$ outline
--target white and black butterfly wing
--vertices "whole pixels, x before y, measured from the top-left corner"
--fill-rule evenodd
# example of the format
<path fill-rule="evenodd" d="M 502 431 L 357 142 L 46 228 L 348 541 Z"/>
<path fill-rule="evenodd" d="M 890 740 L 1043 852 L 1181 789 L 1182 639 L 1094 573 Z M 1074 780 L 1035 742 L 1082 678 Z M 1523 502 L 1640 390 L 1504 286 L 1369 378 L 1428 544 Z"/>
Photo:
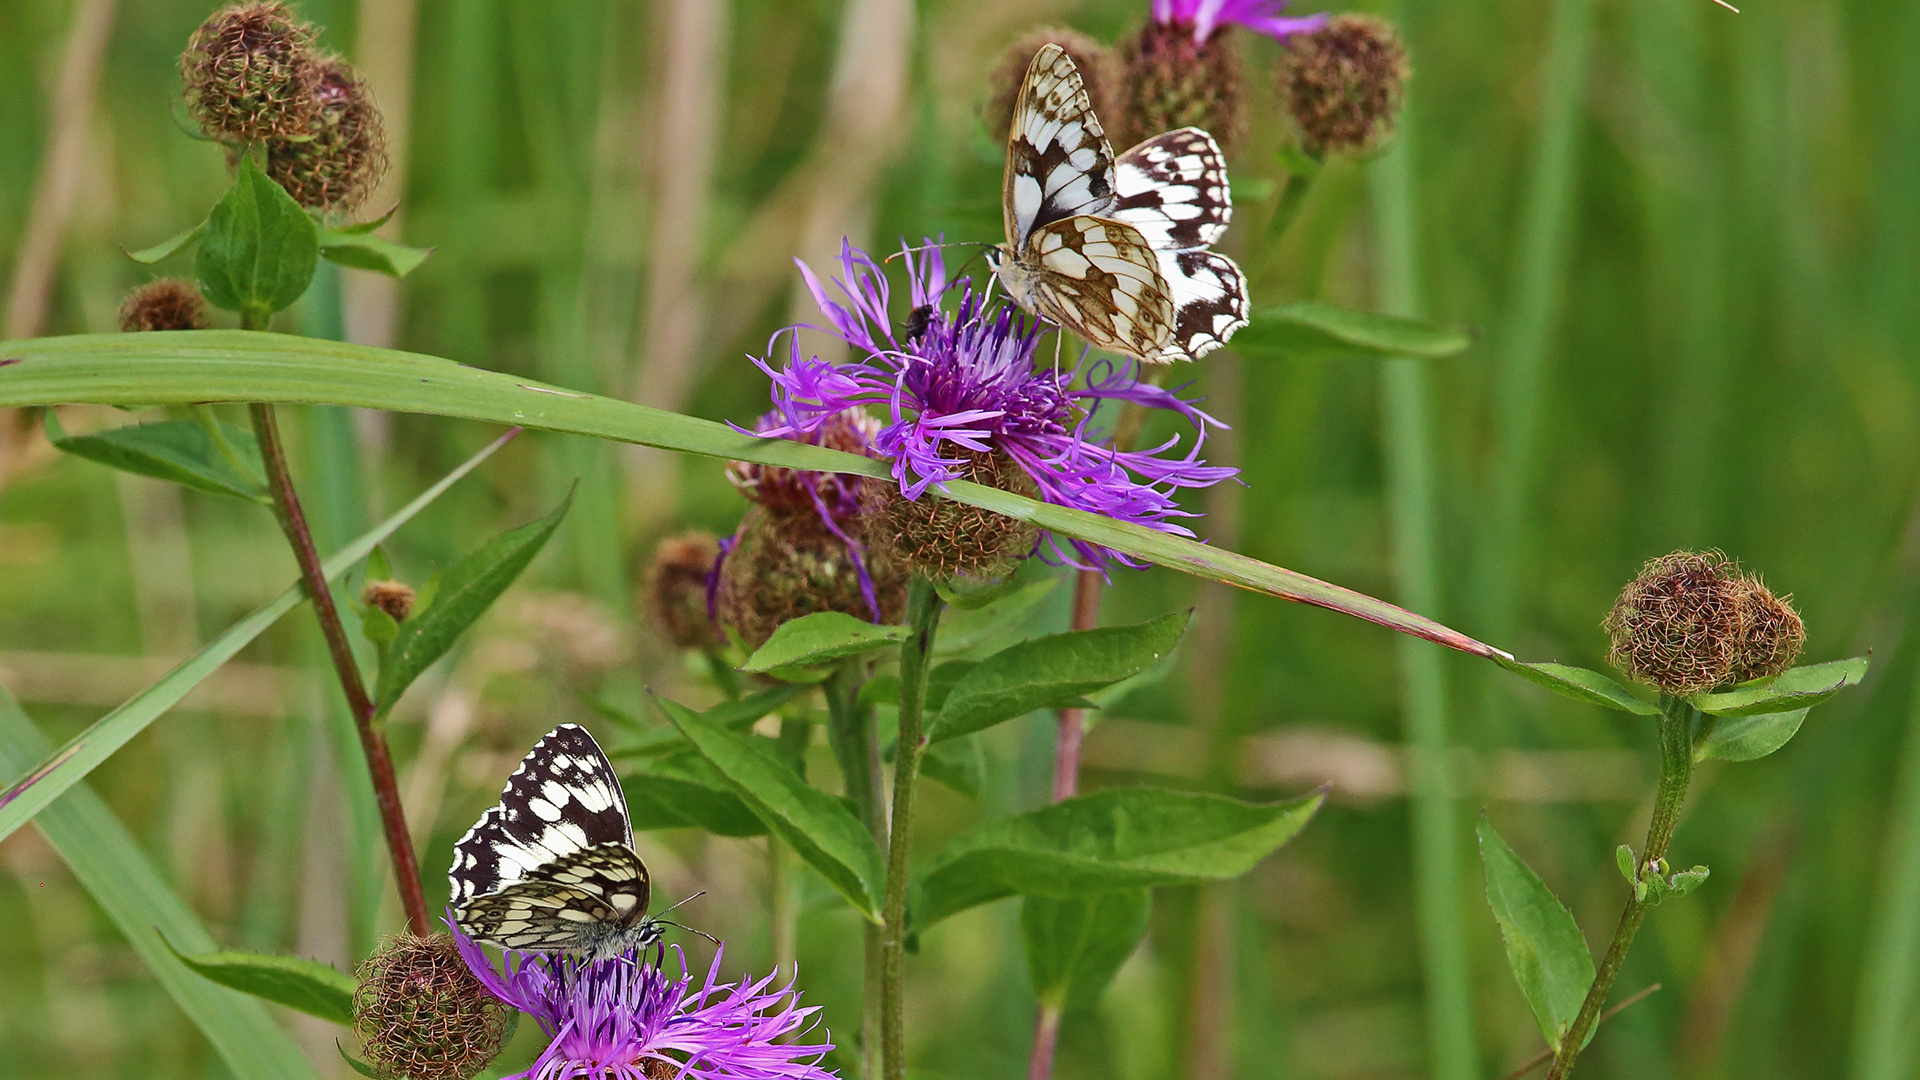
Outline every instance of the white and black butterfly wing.
<path fill-rule="evenodd" d="M 1008 246 L 1018 254 L 1035 231 L 1055 221 L 1078 215 L 1107 213 L 1114 201 L 1114 155 L 1074 63 L 1059 45 L 1048 43 L 1037 52 L 1025 77 L 1010 128 L 1003 186 L 1003 212 Z"/>
<path fill-rule="evenodd" d="M 1224 344 L 1248 319 L 1250 304 L 1245 276 L 1231 258 L 1206 250 L 1223 235 L 1231 219 L 1231 197 L 1224 159 L 1212 135 L 1198 128 L 1184 128 L 1158 135 L 1125 152 L 1115 166 L 1117 202 L 1110 216 L 1135 227 L 1156 252 L 1157 268 L 1173 303 L 1172 331 L 1161 351 L 1141 358 L 1160 363 L 1196 359 Z"/>
<path fill-rule="evenodd" d="M 1156 256 L 1137 229 L 1110 219 L 1080 215 L 1046 225 L 1034 233 L 1028 247 L 1037 271 L 1034 276 L 1039 307 L 1050 319 L 1076 332 L 1094 346 L 1143 357 L 1158 355 L 1170 340 L 1176 311 L 1156 266 Z"/>
<path fill-rule="evenodd" d="M 648 904 L 650 888 L 647 870 L 629 844 L 606 843 L 584 848 L 530 871 L 523 879 L 467 901 L 457 912 L 461 928 L 474 937 L 516 950 L 599 953 L 606 944 L 625 947 L 629 929 L 641 922 Z"/>

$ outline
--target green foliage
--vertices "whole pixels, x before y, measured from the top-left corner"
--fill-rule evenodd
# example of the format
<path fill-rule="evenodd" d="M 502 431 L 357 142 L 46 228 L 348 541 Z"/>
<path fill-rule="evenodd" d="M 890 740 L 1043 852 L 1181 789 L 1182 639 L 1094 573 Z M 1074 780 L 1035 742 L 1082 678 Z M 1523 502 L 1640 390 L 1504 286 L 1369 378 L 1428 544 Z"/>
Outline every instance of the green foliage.
<path fill-rule="evenodd" d="M 923 928 L 967 908 L 1015 894 L 1068 899 L 1116 890 L 1224 879 L 1244 873 L 1303 829 L 1325 799 L 1322 794 L 1276 804 L 1252 804 L 1218 795 L 1179 792 L 1147 787 L 1126 787 L 1069 799 L 1035 811 L 983 823 L 955 838 L 929 860 L 919 884 L 913 919 Z"/>
<path fill-rule="evenodd" d="M 1134 626 L 1103 628 L 1052 635 L 1009 647 L 985 659 L 961 676 L 944 698 L 927 731 L 932 743 L 973 733 L 1040 708 L 1085 705 L 1083 695 L 1142 673 L 1173 650 L 1191 623 L 1191 612 L 1178 612 Z"/>
<path fill-rule="evenodd" d="M 334 228 L 321 226 L 318 233 L 319 255 L 338 265 L 381 273 L 396 278 L 403 278 L 419 267 L 432 254 L 432 250 L 411 247 L 371 234 L 369 227 Z"/>
<path fill-rule="evenodd" d="M 1848 686 L 1857 684 L 1867 672 L 1869 658 L 1861 657 L 1793 668 L 1769 680 L 1723 692 L 1698 695 L 1690 701 L 1700 712 L 1726 717 L 1740 717 L 1782 713 L 1810 707 L 1826 700 Z"/>
<path fill-rule="evenodd" d="M 1550 1047 L 1557 1049 L 1578 1013 L 1595 975 L 1593 959 L 1572 915 L 1539 878 L 1504 841 L 1483 815 L 1477 827 L 1488 901 L 1500 928 L 1511 970 Z"/>
<path fill-rule="evenodd" d="M 1026 897 L 1022 902 L 1020 921 L 1030 981 L 1041 1004 L 1058 1008 L 1091 1006 L 1147 933 L 1153 897 L 1147 888 L 1105 892 L 1077 898 Z"/>
<path fill-rule="evenodd" d="M 382 652 L 376 699 L 380 715 L 390 711 L 413 681 L 450 648 L 454 640 L 488 609 L 532 561 L 558 527 L 573 503 L 572 492 L 548 516 L 497 536 L 450 568 L 441 578 L 438 588 L 429 597 L 424 591 L 413 614 L 398 627 L 389 645 Z"/>
<path fill-rule="evenodd" d="M 1554 663 L 1526 663 L 1503 657 L 1494 657 L 1496 663 L 1530 681 L 1568 698 L 1640 715 L 1659 715 L 1659 705 L 1638 697 L 1606 675 L 1586 669 Z"/>
<path fill-rule="evenodd" d="M 938 655 L 962 654 L 987 645 L 1017 630 L 1029 620 L 1042 602 L 1049 597 L 1063 578 L 1055 574 L 1025 582 L 998 596 L 990 603 L 973 607 L 951 605 L 944 614 L 935 648 Z M 1018 584 L 1019 578 L 1014 576 L 1009 582 Z"/>
<path fill-rule="evenodd" d="M 109 428 L 84 436 L 66 435 L 51 410 L 46 417 L 48 440 L 62 451 L 117 469 L 175 483 L 210 494 L 235 497 L 264 504 L 270 502 L 258 477 L 239 473 L 216 444 L 213 436 L 202 424 L 191 421 L 168 421 Z M 219 434 L 248 461 L 259 461 L 258 443 L 251 432 L 217 420 Z"/>
<path fill-rule="evenodd" d="M 645 758 L 627 768 L 623 775 L 632 782 L 625 786 L 634 829 L 642 831 L 695 826 L 717 835 L 739 837 L 767 835 L 767 825 L 734 790 L 722 773 L 682 738 L 680 750 Z M 756 748 L 767 740 L 746 737 Z"/>
<path fill-rule="evenodd" d="M 1730 761 L 1747 761 L 1764 757 L 1781 748 L 1797 734 L 1810 708 L 1800 708 L 1791 711 L 1748 716 L 1708 717 L 1705 732 L 1694 744 L 1693 753 L 1696 761 L 1714 759 Z"/>
<path fill-rule="evenodd" d="M 1390 357 L 1446 358 L 1463 352 L 1474 342 L 1470 333 L 1408 318 L 1348 310 L 1317 301 L 1301 301 L 1255 311 L 1251 323 L 1234 335 L 1234 349 L 1254 359 L 1319 360 L 1349 358 L 1380 359 Z"/>
<path fill-rule="evenodd" d="M 758 691 L 744 698 L 722 702 L 700 714 L 710 723 L 732 730 L 744 730 L 783 705 L 806 692 L 807 685 L 788 683 Z M 638 719 L 610 707 L 600 707 L 602 713 L 641 733 L 638 737 L 608 749 L 609 756 L 615 760 L 667 755 L 687 749 L 689 744 L 677 728 L 670 725 L 643 727 Z"/>
<path fill-rule="evenodd" d="M 718 727 L 693 711 L 656 695 L 653 700 L 768 828 L 824 876 L 868 920 L 878 916 L 885 875 L 881 852 L 873 837 L 840 800 L 812 788 L 760 740 Z"/>
<path fill-rule="evenodd" d="M 1656 860 L 1647 866 L 1641 867 L 1630 845 L 1622 844 L 1616 850 L 1616 864 L 1622 875 L 1633 890 L 1636 901 L 1656 905 L 1668 898 L 1686 895 L 1705 882 L 1710 875 L 1709 867 L 1697 865 L 1686 871 L 1667 872 L 1664 860 Z"/>
<path fill-rule="evenodd" d="M 208 224 L 204 220 L 190 228 L 153 246 L 135 251 L 126 252 L 129 258 L 136 262 L 150 265 L 170 257 L 200 239 Z"/>
<path fill-rule="evenodd" d="M 263 326 L 271 316 L 298 301 L 312 280 L 319 253 L 319 234 L 313 219 L 280 187 L 259 170 L 249 155 L 243 155 L 235 182 L 207 218 L 196 257 L 195 272 L 200 289 L 210 304 L 240 313 L 244 319 Z"/>
<path fill-rule="evenodd" d="M 353 978 L 326 964 L 300 958 L 233 951 L 222 951 L 191 955 L 176 953 L 183 964 L 213 982 L 349 1028 L 354 1024 L 353 998 L 357 983 Z"/>
<path fill-rule="evenodd" d="M 780 674 L 808 667 L 815 667 L 874 650 L 896 646 L 909 635 L 905 626 L 876 625 L 843 613 L 828 611 L 803 616 L 780 625 L 762 646 L 749 657 L 740 669 L 747 672 Z"/>

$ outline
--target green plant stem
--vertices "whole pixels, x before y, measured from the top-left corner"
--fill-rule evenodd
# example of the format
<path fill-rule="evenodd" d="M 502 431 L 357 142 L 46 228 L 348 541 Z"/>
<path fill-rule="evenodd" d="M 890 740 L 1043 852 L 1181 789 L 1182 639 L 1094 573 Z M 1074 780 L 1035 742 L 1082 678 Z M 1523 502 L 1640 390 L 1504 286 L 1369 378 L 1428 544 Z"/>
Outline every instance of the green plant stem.
<path fill-rule="evenodd" d="M 268 484 L 278 519 L 292 549 L 355 724 L 374 789 L 398 890 L 411 932 L 422 937 L 431 933 L 431 924 L 390 753 L 384 734 L 374 722 L 376 707 L 365 686 L 292 482 L 273 405 L 262 403 L 249 404 L 249 414 L 267 472 Z"/>
<path fill-rule="evenodd" d="M 1683 807 L 1693 762 L 1692 731 L 1698 714 L 1683 700 L 1663 694 L 1659 730 L 1661 746 L 1661 773 L 1645 848 L 1636 864 L 1636 877 L 1655 861 L 1664 859 Z M 1614 935 L 1581 1008 L 1561 1043 L 1546 1080 L 1562 1080 L 1571 1074 L 1575 1062 L 1602 1013 L 1602 1006 L 1651 903 L 1638 898 L 1637 893 L 1630 895 Z"/>
<path fill-rule="evenodd" d="M 799 910 L 799 865 L 794 851 L 771 832 L 768 838 L 770 910 L 770 935 L 775 968 L 792 970 L 797 960 L 797 938 Z M 806 775 L 806 752 L 811 739 L 812 724 L 803 718 L 783 717 L 780 723 L 778 748 L 782 757 L 804 779 Z"/>
<path fill-rule="evenodd" d="M 858 658 L 849 659 L 822 685 L 829 712 L 828 737 L 843 779 L 844 790 L 860 817 L 883 850 L 887 843 L 887 826 L 877 796 L 882 784 L 882 759 L 871 708 L 859 704 L 858 694 L 865 677 L 865 662 Z M 880 1076 L 882 973 L 882 938 L 880 926 L 870 921 L 863 924 L 862 1075 L 870 1080 Z"/>
<path fill-rule="evenodd" d="M 912 809 L 916 784 L 925 746 L 924 715 L 929 660 L 943 604 L 931 581 L 916 576 L 909 585 L 907 620 L 911 635 L 901 644 L 899 730 L 895 759 L 893 794 L 882 917 L 882 1074 L 885 1080 L 904 1080 L 904 954 Z"/>
<path fill-rule="evenodd" d="M 1910 709 L 1905 745 L 1895 777 L 1893 803 L 1889 809 L 1874 906 L 1868 926 L 1856 1008 L 1850 1077 L 1854 1080 L 1898 1080 L 1912 1075 L 1914 1044 L 1911 1017 L 1920 977 L 1920 697 L 1917 693 Z"/>
<path fill-rule="evenodd" d="M 1617 1003 L 1599 1016 L 1596 1021 L 1596 1028 L 1624 1010 L 1662 989 L 1662 984 L 1655 983 Z M 1502 1080 L 1519 1080 L 1534 1069 L 1551 1061 L 1554 1055 L 1553 1049 L 1549 1048 L 1540 1052 L 1517 1067 L 1505 1076 Z"/>

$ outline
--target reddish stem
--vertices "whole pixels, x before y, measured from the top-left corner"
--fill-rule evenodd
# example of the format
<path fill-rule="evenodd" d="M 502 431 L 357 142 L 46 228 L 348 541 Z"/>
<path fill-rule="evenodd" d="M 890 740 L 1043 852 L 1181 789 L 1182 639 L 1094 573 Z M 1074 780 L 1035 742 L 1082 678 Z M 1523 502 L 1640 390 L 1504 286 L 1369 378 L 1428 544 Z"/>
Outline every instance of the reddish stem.
<path fill-rule="evenodd" d="M 1030 1058 L 1028 1080 L 1050 1080 L 1062 1013 L 1061 1007 L 1042 1004 L 1038 1010 L 1033 1048 Z"/>
<path fill-rule="evenodd" d="M 366 689 L 292 482 L 273 405 L 256 403 L 248 405 L 253 429 L 258 440 L 278 520 L 290 543 L 354 721 L 369 770 L 390 854 L 397 887 L 411 932 L 422 937 L 431 933 L 431 923 L 388 745 L 382 731 L 375 724 L 375 704 Z"/>
<path fill-rule="evenodd" d="M 1059 711 L 1052 799 L 1057 803 L 1077 794 L 1079 765 L 1085 730 L 1085 708 L 1067 708 Z M 1071 626 L 1074 631 L 1092 629 L 1097 625 L 1100 605 L 1105 582 L 1103 574 L 1094 570 L 1081 570 L 1076 574 Z"/>

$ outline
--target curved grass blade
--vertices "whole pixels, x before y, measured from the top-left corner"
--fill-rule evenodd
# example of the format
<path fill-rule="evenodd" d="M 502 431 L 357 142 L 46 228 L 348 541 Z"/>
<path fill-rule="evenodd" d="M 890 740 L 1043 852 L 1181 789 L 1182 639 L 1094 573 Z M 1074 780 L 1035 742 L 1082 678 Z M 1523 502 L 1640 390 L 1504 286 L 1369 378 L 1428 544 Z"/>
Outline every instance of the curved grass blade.
<path fill-rule="evenodd" d="M 888 463 L 822 447 L 751 436 L 722 424 L 465 366 L 440 358 L 331 341 L 246 331 L 191 331 L 162 334 L 82 335 L 0 343 L 0 407 L 78 403 L 156 405 L 224 401 L 325 403 L 458 417 L 597 437 L 716 457 L 808 470 L 889 478 Z M 969 482 L 950 482 L 948 497 L 1195 576 L 1346 614 L 1486 659 L 1508 654 L 1428 618 L 1363 594 L 1213 546 Z"/>
<path fill-rule="evenodd" d="M 318 1080 L 305 1058 L 260 1002 L 247 995 L 207 981 L 180 961 L 173 948 L 210 953 L 218 947 L 204 926 L 145 855 L 129 831 L 89 787 L 69 785 L 64 797 L 36 817 L 37 826 L 102 910 L 113 921 L 170 996 L 204 1034 L 235 1076 L 256 1080 Z M 30 769 L 33 761 L 48 756 L 49 743 L 4 689 L 0 687 L 0 769 L 10 773 Z"/>
<path fill-rule="evenodd" d="M 21 770 L 20 778 L 0 793 L 0 840 L 4 839 L 133 738 L 304 598 L 297 583 L 228 630 L 159 681 L 89 727 L 43 761 Z M 370 532 L 347 546 L 323 563 L 329 580 L 338 577 L 508 441 L 516 432 L 509 432 L 468 460 Z"/>

